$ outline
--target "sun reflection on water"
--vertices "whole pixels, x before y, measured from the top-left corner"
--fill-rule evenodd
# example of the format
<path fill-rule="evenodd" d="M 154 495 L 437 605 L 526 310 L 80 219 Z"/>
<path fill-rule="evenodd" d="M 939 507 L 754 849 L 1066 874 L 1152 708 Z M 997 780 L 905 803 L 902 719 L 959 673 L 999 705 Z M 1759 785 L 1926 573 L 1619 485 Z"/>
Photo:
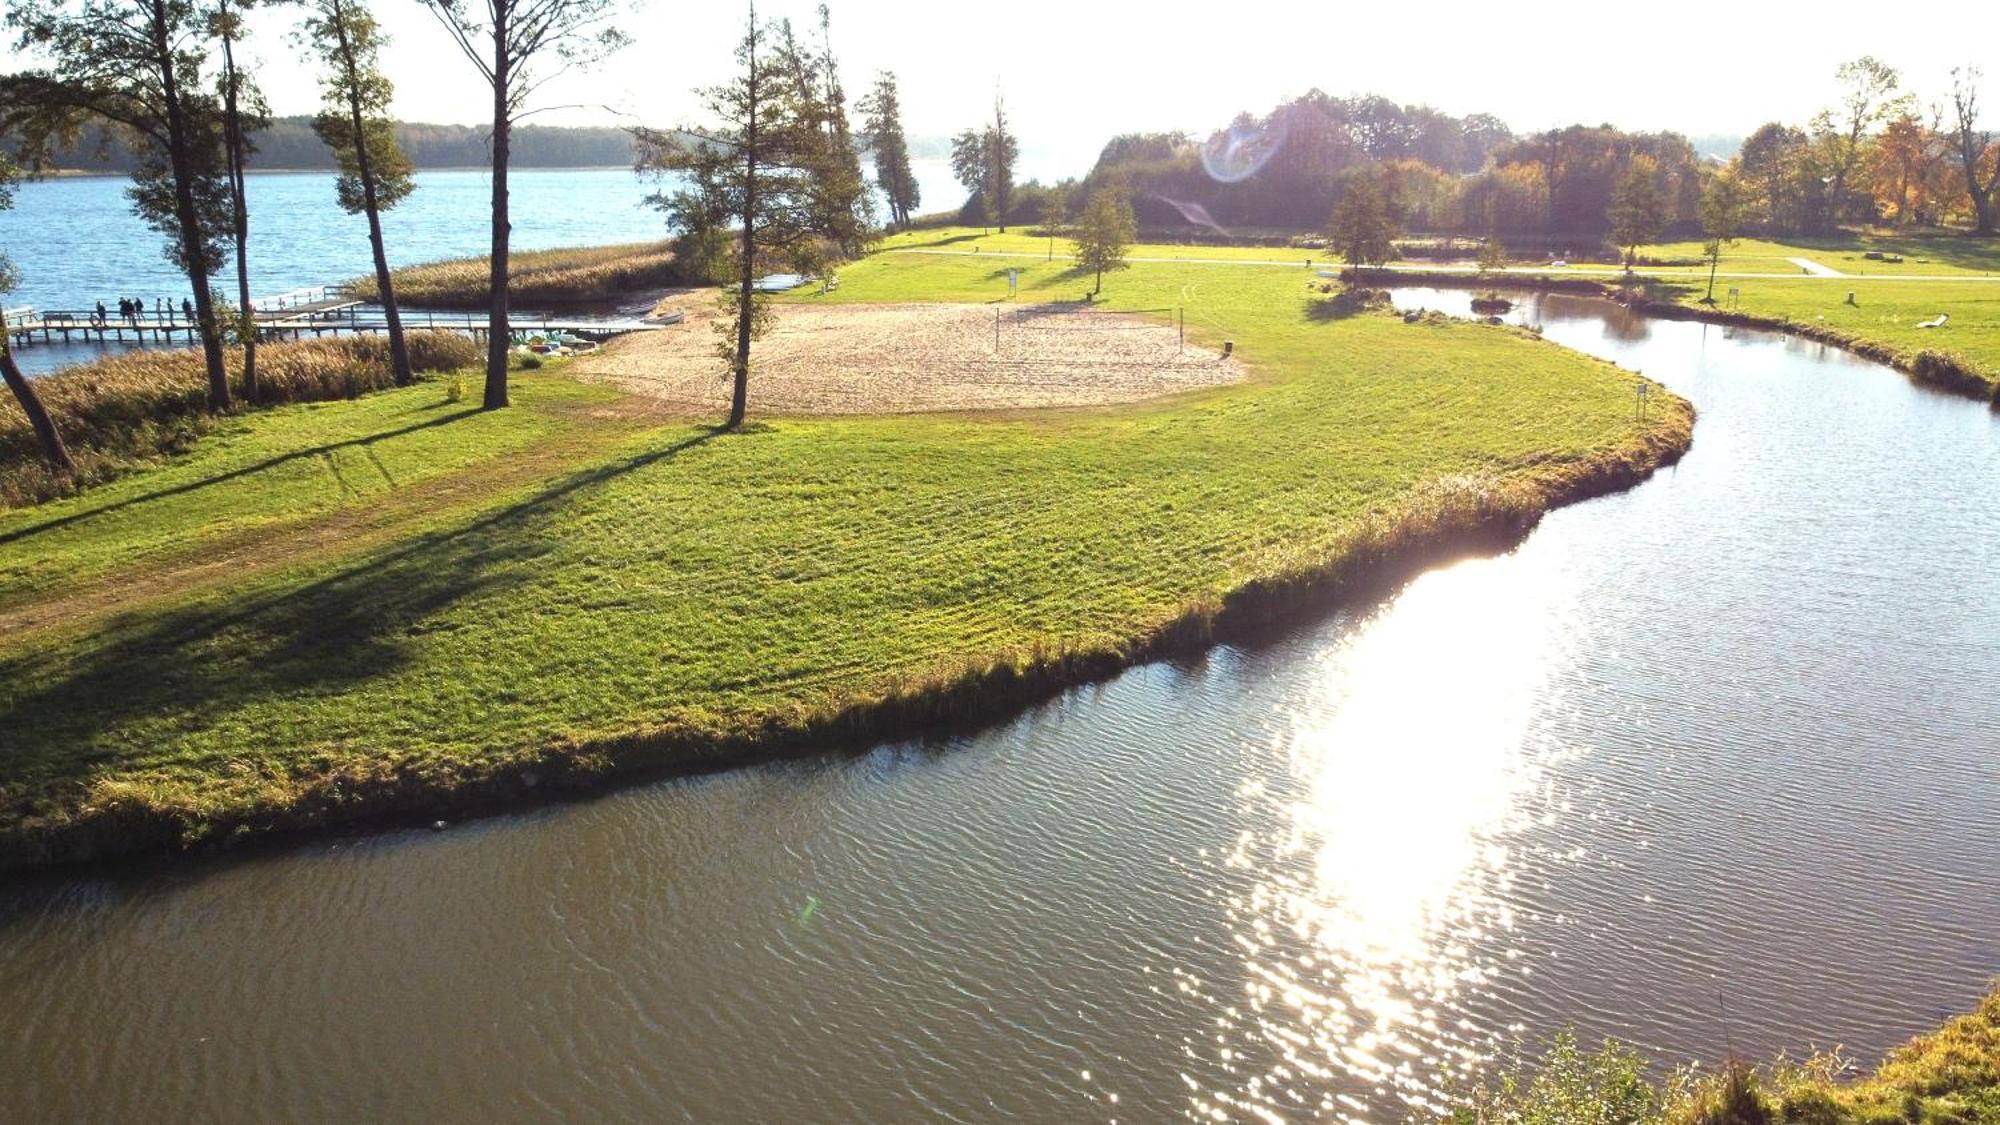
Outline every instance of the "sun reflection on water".
<path fill-rule="evenodd" d="M 1290 1120 L 1302 1115 L 1373 1121 L 1436 1105 L 1435 1095 L 1481 1060 L 1497 1032 L 1462 1015 L 1461 997 L 1504 970 L 1515 920 L 1509 901 L 1516 865 L 1507 838 L 1538 770 L 1527 745 L 1531 718 L 1550 692 L 1550 672 L 1563 635 L 1548 580 L 1518 556 L 1467 562 L 1420 578 L 1325 656 L 1324 696 L 1304 702 L 1281 749 L 1290 776 L 1240 791 L 1251 824 L 1225 862 L 1246 874 L 1248 890 L 1227 903 L 1247 982 L 1237 1003 L 1218 998 L 1217 1035 L 1187 1043 L 1187 1054 L 1220 1081 L 1190 1083 L 1191 1109 L 1200 1117 Z"/>

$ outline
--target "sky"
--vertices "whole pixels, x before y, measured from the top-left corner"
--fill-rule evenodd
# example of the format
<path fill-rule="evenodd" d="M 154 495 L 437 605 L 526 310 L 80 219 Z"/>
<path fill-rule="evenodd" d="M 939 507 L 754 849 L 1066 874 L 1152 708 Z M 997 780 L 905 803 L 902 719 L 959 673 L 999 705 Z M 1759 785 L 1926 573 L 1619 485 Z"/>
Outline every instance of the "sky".
<path fill-rule="evenodd" d="M 986 118 L 996 88 L 1005 94 L 1029 175 L 1082 174 L 1107 138 L 1121 132 L 1183 129 L 1204 134 L 1245 109 L 1258 113 L 1314 87 L 1336 95 L 1371 92 L 1456 113 L 1492 112 L 1521 132 L 1580 121 L 1693 134 L 1743 134 L 1772 118 L 1801 123 L 1832 98 L 1833 70 L 1843 60 L 1870 53 L 1901 69 L 1906 84 L 1928 101 L 1947 95 L 1953 66 L 1983 61 L 1990 127 L 2000 123 L 2000 5 L 1990 0 L 1945 0 L 1919 6 L 1761 0 L 1695 9 L 1559 0 L 1524 6 L 1437 0 L 1418 4 L 1241 0 L 1201 5 L 1117 0 L 1015 0 L 1001 5 L 832 0 L 832 36 L 850 92 L 858 94 L 878 68 L 896 72 L 910 135 L 947 135 Z M 640 0 L 622 21 L 634 42 L 608 61 L 549 84 L 533 121 L 555 124 L 698 122 L 694 88 L 728 78 L 745 9 L 727 4 Z M 480 124 L 490 116 L 490 101 L 471 66 L 418 0 L 372 0 L 393 41 L 384 63 L 397 88 L 396 113 L 405 120 Z M 278 113 L 310 113 L 318 100 L 312 69 L 284 37 L 290 17 L 282 8 L 257 16 L 259 77 Z M 764 0 L 759 12 L 814 26 L 816 2 Z"/>

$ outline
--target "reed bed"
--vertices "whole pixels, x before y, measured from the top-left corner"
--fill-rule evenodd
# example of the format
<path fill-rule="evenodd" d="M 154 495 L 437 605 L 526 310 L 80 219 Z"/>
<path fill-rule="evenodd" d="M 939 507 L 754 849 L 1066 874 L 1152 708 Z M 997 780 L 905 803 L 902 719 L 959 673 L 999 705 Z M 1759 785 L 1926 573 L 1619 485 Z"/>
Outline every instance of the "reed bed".
<path fill-rule="evenodd" d="M 512 253 L 509 257 L 509 290 L 513 301 L 524 304 L 573 305 L 609 301 L 637 291 L 676 284 L 677 278 L 671 244 L 665 241 Z M 490 301 L 489 258 L 480 257 L 421 264 L 392 271 L 398 300 L 408 305 L 452 309 L 481 309 Z M 373 275 L 351 282 L 351 291 L 362 300 L 375 301 L 380 296 Z"/>
<path fill-rule="evenodd" d="M 207 383 L 202 354 L 196 349 L 135 351 L 91 362 L 34 381 L 36 388 L 78 464 L 74 477 L 58 476 L 47 467 L 27 418 L 10 395 L 0 402 L 0 507 L 19 507 L 62 495 L 177 451 L 208 430 L 214 421 L 206 411 Z M 260 391 L 256 405 L 353 398 L 394 384 L 386 336 L 359 335 L 265 344 L 257 349 Z M 417 331 L 406 336 L 414 370 L 439 373 L 477 364 L 483 353 L 470 338 L 452 333 Z M 247 400 L 241 377 L 241 353 L 233 350 L 226 355 L 230 376 L 239 401 Z"/>

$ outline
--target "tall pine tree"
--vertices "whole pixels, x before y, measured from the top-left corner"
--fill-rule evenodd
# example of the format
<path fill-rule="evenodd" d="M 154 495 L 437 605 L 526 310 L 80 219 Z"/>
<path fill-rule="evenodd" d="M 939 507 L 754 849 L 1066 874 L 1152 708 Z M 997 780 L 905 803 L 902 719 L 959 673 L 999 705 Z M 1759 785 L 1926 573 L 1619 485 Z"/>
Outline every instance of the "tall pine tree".
<path fill-rule="evenodd" d="M 395 380 L 401 386 L 412 381 L 413 375 L 385 247 L 379 213 L 392 208 L 413 191 L 412 164 L 397 143 L 389 113 L 394 87 L 379 69 L 378 52 L 385 39 L 362 0 L 316 0 L 303 26 L 303 38 L 319 55 L 324 69 L 321 79 L 324 107 L 314 122 L 314 130 L 334 154 L 337 168 L 336 194 L 339 205 L 349 213 L 366 215 L 380 305 L 384 310 Z"/>
<path fill-rule="evenodd" d="M 634 128 L 641 169 L 671 175 L 677 187 L 652 198 L 690 243 L 704 246 L 728 237 L 734 244 L 733 276 L 717 323 L 718 349 L 729 367 L 733 387 L 725 429 L 739 428 L 746 416 L 752 344 L 768 323 L 769 313 L 755 282 L 772 257 L 797 264 L 810 259 L 816 221 L 824 216 L 812 179 L 824 162 L 824 122 L 800 95 L 813 84 L 786 24 L 759 21 L 753 4 L 734 54 L 738 71 L 730 81 L 698 92 L 709 120 L 702 128 L 670 131 Z"/>
<path fill-rule="evenodd" d="M 166 255 L 189 279 L 208 382 L 208 405 L 215 412 L 229 409 L 232 398 L 210 281 L 221 267 L 232 224 L 223 107 L 202 87 L 203 30 L 192 0 L 21 0 L 6 14 L 22 49 L 54 59 L 52 70 L 16 73 L 0 79 L 0 128 L 19 139 L 24 151 L 45 154 L 56 151 L 80 119 L 112 124 L 140 157 L 129 194 L 137 213 L 167 238 Z"/>
<path fill-rule="evenodd" d="M 221 47 L 222 71 L 218 80 L 218 96 L 222 103 L 225 152 L 229 191 L 231 240 L 234 244 L 238 290 L 238 333 L 243 349 L 243 383 L 246 396 L 254 402 L 260 397 L 256 359 L 257 337 L 248 266 L 249 219 L 245 178 L 249 156 L 256 150 L 249 137 L 270 125 L 270 115 L 260 91 L 237 63 L 235 49 L 245 32 L 242 11 L 255 0 L 217 0 L 207 16 L 209 34 Z"/>
<path fill-rule="evenodd" d="M 864 116 L 864 138 L 873 156 L 877 184 L 888 204 L 891 224 L 907 229 L 922 198 L 912 170 L 907 140 L 900 117 L 900 103 L 896 78 L 892 72 L 883 71 L 878 73 L 873 89 L 859 106 Z"/>

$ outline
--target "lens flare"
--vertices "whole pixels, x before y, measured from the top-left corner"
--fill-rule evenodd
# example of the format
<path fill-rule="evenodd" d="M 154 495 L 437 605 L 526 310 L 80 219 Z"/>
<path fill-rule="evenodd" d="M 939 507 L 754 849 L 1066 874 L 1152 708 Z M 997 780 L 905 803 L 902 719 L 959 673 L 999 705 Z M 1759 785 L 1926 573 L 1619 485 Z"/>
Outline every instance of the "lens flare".
<path fill-rule="evenodd" d="M 1283 115 L 1275 115 L 1266 123 L 1240 122 L 1212 135 L 1201 149 L 1202 165 L 1211 179 L 1223 183 L 1239 183 L 1255 175 L 1282 149 L 1287 132 Z"/>
<path fill-rule="evenodd" d="M 1204 206 L 1197 202 L 1176 200 L 1168 197 L 1156 195 L 1152 197 L 1172 207 L 1190 224 L 1207 227 L 1226 237 L 1229 233 L 1226 229 L 1216 222 Z"/>

